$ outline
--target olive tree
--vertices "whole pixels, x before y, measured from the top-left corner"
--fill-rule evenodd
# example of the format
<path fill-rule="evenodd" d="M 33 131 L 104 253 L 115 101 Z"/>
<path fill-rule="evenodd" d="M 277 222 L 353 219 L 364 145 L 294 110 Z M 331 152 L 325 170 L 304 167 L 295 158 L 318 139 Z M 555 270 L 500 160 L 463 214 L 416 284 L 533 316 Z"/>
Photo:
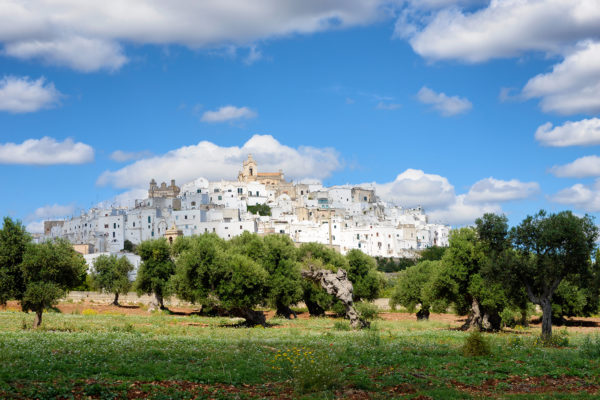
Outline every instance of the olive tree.
<path fill-rule="evenodd" d="M 425 260 L 400 272 L 390 300 L 390 306 L 402 305 L 410 312 L 415 312 L 417 305 L 421 305 L 416 315 L 418 320 L 425 320 L 429 318 L 431 305 L 427 283 L 440 267 L 441 261 L 429 261 Z"/>
<path fill-rule="evenodd" d="M 169 288 L 168 284 L 169 280 L 175 271 L 175 265 L 170 254 L 170 246 L 165 238 L 160 239 L 144 241 L 137 246 L 137 252 L 142 261 L 138 271 L 135 286 L 138 295 L 145 294 L 149 295 L 154 294 L 158 305 L 161 309 L 165 309 L 164 304 L 164 298 L 169 295 Z"/>
<path fill-rule="evenodd" d="M 352 282 L 354 290 L 354 301 L 357 302 L 363 300 L 371 301 L 377 298 L 383 284 L 383 278 L 377 270 L 376 262 L 374 258 L 357 249 L 351 249 L 346 256 L 348 265 L 347 269 L 348 279 Z"/>
<path fill-rule="evenodd" d="M 92 284 L 95 290 L 103 291 L 109 293 L 114 293 L 115 297 L 112 305 L 119 306 L 118 300 L 120 293 L 127 293 L 133 284 L 129 279 L 129 273 L 133 271 L 134 267 L 125 256 L 119 257 L 115 255 L 101 255 L 93 261 L 93 270 L 90 276 Z"/>
<path fill-rule="evenodd" d="M 24 226 L 19 221 L 15 221 L 5 216 L 2 229 L 0 231 L 0 305 L 4 305 L 10 299 L 21 299 L 25 289 L 21 264 L 27 247 L 31 240 L 30 236 L 26 231 Z"/>
<path fill-rule="evenodd" d="M 548 339 L 552 334 L 552 312 L 553 298 L 562 282 L 570 277 L 580 274 L 586 275 L 593 266 L 591 262 L 591 257 L 598 235 L 598 228 L 589 215 L 579 217 L 568 211 L 550 214 L 542 210 L 535 215 L 526 217 L 518 226 L 512 229 L 511 236 L 515 247 L 519 255 L 518 262 L 512 267 L 512 272 L 520 281 L 525 288 L 530 300 L 542 308 L 542 337 Z"/>
<path fill-rule="evenodd" d="M 25 285 L 25 289 L 22 297 L 21 304 L 24 311 L 32 311 L 37 314 L 33 325 L 35 329 L 41 324 L 43 311 L 57 303 L 59 299 L 83 281 L 86 271 L 86 265 L 83 256 L 75 251 L 68 241 L 59 239 L 55 241 L 49 241 L 39 244 L 29 244 L 25 253 L 21 266 Z"/>
<path fill-rule="evenodd" d="M 249 257 L 232 250 L 231 246 L 214 234 L 204 234 L 190 239 L 179 254 L 176 261 L 177 267 L 176 273 L 172 280 L 172 285 L 178 296 L 183 299 L 191 302 L 218 308 L 226 311 L 231 315 L 244 318 L 249 325 L 265 324 L 265 314 L 253 310 L 254 306 L 264 301 L 267 290 L 268 274 L 260 264 Z"/>
<path fill-rule="evenodd" d="M 302 269 L 327 269 L 335 272 L 341 268 L 347 271 L 348 263 L 344 256 L 323 244 L 315 243 L 303 243 L 298 250 L 298 258 L 302 264 Z M 302 281 L 303 300 L 307 307 L 311 316 L 319 316 L 324 315 L 325 311 L 331 307 L 335 301 L 333 296 L 327 293 L 321 286 L 310 280 L 306 279 Z"/>

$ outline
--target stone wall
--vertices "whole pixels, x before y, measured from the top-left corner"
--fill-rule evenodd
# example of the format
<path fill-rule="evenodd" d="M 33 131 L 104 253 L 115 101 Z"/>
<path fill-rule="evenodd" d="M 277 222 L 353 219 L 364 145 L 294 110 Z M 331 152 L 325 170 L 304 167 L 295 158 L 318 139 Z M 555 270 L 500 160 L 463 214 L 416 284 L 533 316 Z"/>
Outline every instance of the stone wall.
<path fill-rule="evenodd" d="M 69 301 L 79 302 L 81 301 L 88 302 L 111 304 L 114 299 L 114 294 L 97 292 L 75 291 L 71 291 L 64 300 Z M 134 292 L 129 292 L 128 294 L 119 294 L 119 303 L 124 305 L 142 303 L 140 304 L 148 305 L 154 298 L 154 296 L 143 295 L 139 296 Z M 172 298 L 166 299 L 164 302 L 166 306 L 193 306 L 191 303 L 180 300 L 174 296 Z"/>

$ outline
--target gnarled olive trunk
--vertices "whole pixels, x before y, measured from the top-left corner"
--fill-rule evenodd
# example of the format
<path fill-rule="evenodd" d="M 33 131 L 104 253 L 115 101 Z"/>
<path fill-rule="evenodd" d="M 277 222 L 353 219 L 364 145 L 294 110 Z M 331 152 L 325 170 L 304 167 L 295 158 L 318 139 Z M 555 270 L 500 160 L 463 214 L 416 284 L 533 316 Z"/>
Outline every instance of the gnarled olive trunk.
<path fill-rule="evenodd" d="M 501 319 L 497 312 L 483 309 L 477 299 L 473 297 L 471 310 L 465 324 L 461 328 L 462 330 L 477 329 L 483 331 L 495 331 L 500 329 L 501 323 Z"/>
<path fill-rule="evenodd" d="M 287 319 L 291 319 L 292 314 L 294 318 L 298 318 L 296 314 L 290 307 L 279 302 L 277 302 L 276 305 L 276 315 Z"/>
<path fill-rule="evenodd" d="M 246 319 L 246 325 L 253 326 L 259 325 L 266 326 L 266 317 L 262 311 L 256 311 L 249 308 L 235 308 L 230 310 L 230 315 Z"/>
<path fill-rule="evenodd" d="M 353 328 L 364 328 L 369 326 L 369 323 L 362 318 L 353 306 L 353 288 L 352 283 L 347 277 L 346 270 L 340 269 L 335 273 L 329 270 L 319 270 L 309 269 L 301 272 L 302 276 L 320 284 L 330 295 L 333 295 L 344 304 L 346 311 L 346 315 L 350 321 Z"/>
<path fill-rule="evenodd" d="M 310 316 L 316 316 L 316 317 L 325 315 L 325 310 L 317 303 L 313 301 L 306 297 L 305 296 L 304 301 L 305 303 L 309 312 Z"/>
<path fill-rule="evenodd" d="M 38 328 L 41 324 L 42 322 L 42 318 L 43 310 L 39 310 L 35 311 L 35 316 L 33 326 L 34 329 Z"/>
<path fill-rule="evenodd" d="M 416 313 L 416 317 L 418 321 L 424 320 L 428 320 L 430 315 L 430 312 L 429 307 L 425 307 L 421 306 L 421 309 Z"/>
<path fill-rule="evenodd" d="M 116 306 L 119 306 L 118 300 L 119 298 L 119 293 L 117 292 L 116 291 L 114 300 L 112 304 Z"/>

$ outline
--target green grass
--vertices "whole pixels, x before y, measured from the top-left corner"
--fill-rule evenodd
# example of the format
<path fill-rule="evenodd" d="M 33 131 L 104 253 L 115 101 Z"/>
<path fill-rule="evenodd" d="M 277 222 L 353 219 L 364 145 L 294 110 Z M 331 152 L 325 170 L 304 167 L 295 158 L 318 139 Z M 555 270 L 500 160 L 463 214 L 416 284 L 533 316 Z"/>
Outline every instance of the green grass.
<path fill-rule="evenodd" d="M 600 384 L 600 339 L 570 333 L 567 348 L 542 347 L 535 342 L 537 331 L 517 335 L 504 333 L 484 335 L 490 344 L 491 356 L 463 356 L 462 348 L 468 334 L 450 329 L 442 323 L 376 321 L 371 329 L 358 332 L 336 328 L 342 320 L 327 318 L 304 320 L 271 319 L 271 328 L 235 328 L 236 319 L 158 314 L 145 316 L 95 315 L 45 313 L 42 330 L 23 329 L 24 321 L 29 327 L 34 316 L 18 312 L 0 312 L 0 398 L 128 398 L 137 393 L 139 398 L 346 398 L 358 393 L 366 393 L 369 398 L 411 398 L 420 394 L 436 399 L 461 398 L 595 398 Z M 291 359 L 282 361 L 283 353 Z"/>

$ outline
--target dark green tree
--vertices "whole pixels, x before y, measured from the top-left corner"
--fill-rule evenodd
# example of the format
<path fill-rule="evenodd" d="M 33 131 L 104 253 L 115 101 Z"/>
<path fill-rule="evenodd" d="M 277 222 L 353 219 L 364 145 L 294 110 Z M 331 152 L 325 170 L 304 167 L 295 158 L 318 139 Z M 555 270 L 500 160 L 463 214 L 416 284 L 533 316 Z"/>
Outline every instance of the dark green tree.
<path fill-rule="evenodd" d="M 447 247 L 436 246 L 432 246 L 430 247 L 425 249 L 420 252 L 420 256 L 419 261 L 437 261 L 441 260 L 446 251 Z"/>
<path fill-rule="evenodd" d="M 442 267 L 434 276 L 434 280 L 427 284 L 429 298 L 452 303 L 459 315 L 469 315 L 463 329 L 473 328 L 488 330 L 498 330 L 501 325 L 500 311 L 508 304 L 508 298 L 502 284 L 489 279 L 488 268 L 490 262 L 486 253 L 485 242 L 480 239 L 477 229 L 468 227 L 452 231 L 450 238 L 450 244 L 442 260 Z"/>
<path fill-rule="evenodd" d="M 213 234 L 206 234 L 192 237 L 187 246 L 177 257 L 177 272 L 173 279 L 173 286 L 179 297 L 185 300 L 207 306 L 225 310 L 231 315 L 245 318 L 248 325 L 266 324 L 264 314 L 253 310 L 254 306 L 261 303 L 265 300 L 267 289 L 268 274 L 259 263 L 233 249 L 228 243 Z"/>
<path fill-rule="evenodd" d="M 269 275 L 267 297 L 272 306 L 276 307 L 276 315 L 288 318 L 292 315 L 297 316 L 290 306 L 299 302 L 303 297 L 301 267 L 297 257 L 297 250 L 292 241 L 288 236 L 280 235 L 269 235 L 264 238 L 264 256 L 262 264 Z"/>
<path fill-rule="evenodd" d="M 20 300 L 25 290 L 25 286 L 21 267 L 20 265 L 23 259 L 27 246 L 31 242 L 31 237 L 26 231 L 25 227 L 19 221 L 15 221 L 5 216 L 2 229 L 0 231 L 0 305 L 4 305 L 8 300 L 13 299 Z"/>
<path fill-rule="evenodd" d="M 519 279 L 526 290 L 530 300 L 542 308 L 542 337 L 546 339 L 550 338 L 552 334 L 552 313 L 553 297 L 560 285 L 564 280 L 577 275 L 583 276 L 593 273 L 592 268 L 596 265 L 591 263 L 591 255 L 595 248 L 598 235 L 598 229 L 590 216 L 579 217 L 574 215 L 569 211 L 564 211 L 554 214 L 548 214 L 543 210 L 532 216 L 529 216 L 511 231 L 511 236 L 519 257 L 511 271 Z"/>
<path fill-rule="evenodd" d="M 25 290 L 21 302 L 22 307 L 24 311 L 33 311 L 37 314 L 33 325 L 35 329 L 41 324 L 43 311 L 54 305 L 69 291 L 81 283 L 85 277 L 86 267 L 85 261 L 82 255 L 74 251 L 72 246 L 67 240 L 58 240 L 28 245 L 21 265 L 25 286 Z"/>
<path fill-rule="evenodd" d="M 355 303 L 362 300 L 372 301 L 377 298 L 384 283 L 383 277 L 377 271 L 376 261 L 370 256 L 357 249 L 352 249 L 346 254 L 348 279 L 353 283 L 353 295 Z"/>
<path fill-rule="evenodd" d="M 90 275 L 92 285 L 95 290 L 103 291 L 109 293 L 114 293 L 115 297 L 112 304 L 119 307 L 118 298 L 120 293 L 127 293 L 133 284 L 129 279 L 129 273 L 133 271 L 134 267 L 125 256 L 119 257 L 113 255 L 101 255 L 93 261 L 93 270 Z"/>
<path fill-rule="evenodd" d="M 323 244 L 315 243 L 303 243 L 298 250 L 298 258 L 303 265 L 302 268 L 310 269 L 307 265 L 314 265 L 319 269 L 323 268 L 335 271 L 340 268 L 348 269 L 347 259 L 339 253 Z M 309 280 L 302 279 L 303 299 L 308 309 L 311 316 L 321 316 L 334 304 L 334 298 L 323 290 L 320 286 Z"/>
<path fill-rule="evenodd" d="M 137 252 L 142 261 L 138 271 L 135 286 L 138 295 L 145 294 L 149 295 L 154 294 L 157 302 L 160 309 L 165 309 L 164 302 L 164 298 L 170 294 L 168 283 L 170 278 L 175 272 L 175 265 L 170 254 L 171 249 L 166 239 L 162 238 L 160 239 L 144 241 L 137 248 Z"/>
<path fill-rule="evenodd" d="M 441 261 L 422 261 L 414 265 L 399 273 L 396 286 L 390 299 L 390 306 L 400 305 L 404 306 L 410 312 L 415 312 L 417 305 L 421 306 L 416 316 L 418 320 L 428 319 L 430 314 L 431 307 L 427 283 L 440 267 Z"/>

